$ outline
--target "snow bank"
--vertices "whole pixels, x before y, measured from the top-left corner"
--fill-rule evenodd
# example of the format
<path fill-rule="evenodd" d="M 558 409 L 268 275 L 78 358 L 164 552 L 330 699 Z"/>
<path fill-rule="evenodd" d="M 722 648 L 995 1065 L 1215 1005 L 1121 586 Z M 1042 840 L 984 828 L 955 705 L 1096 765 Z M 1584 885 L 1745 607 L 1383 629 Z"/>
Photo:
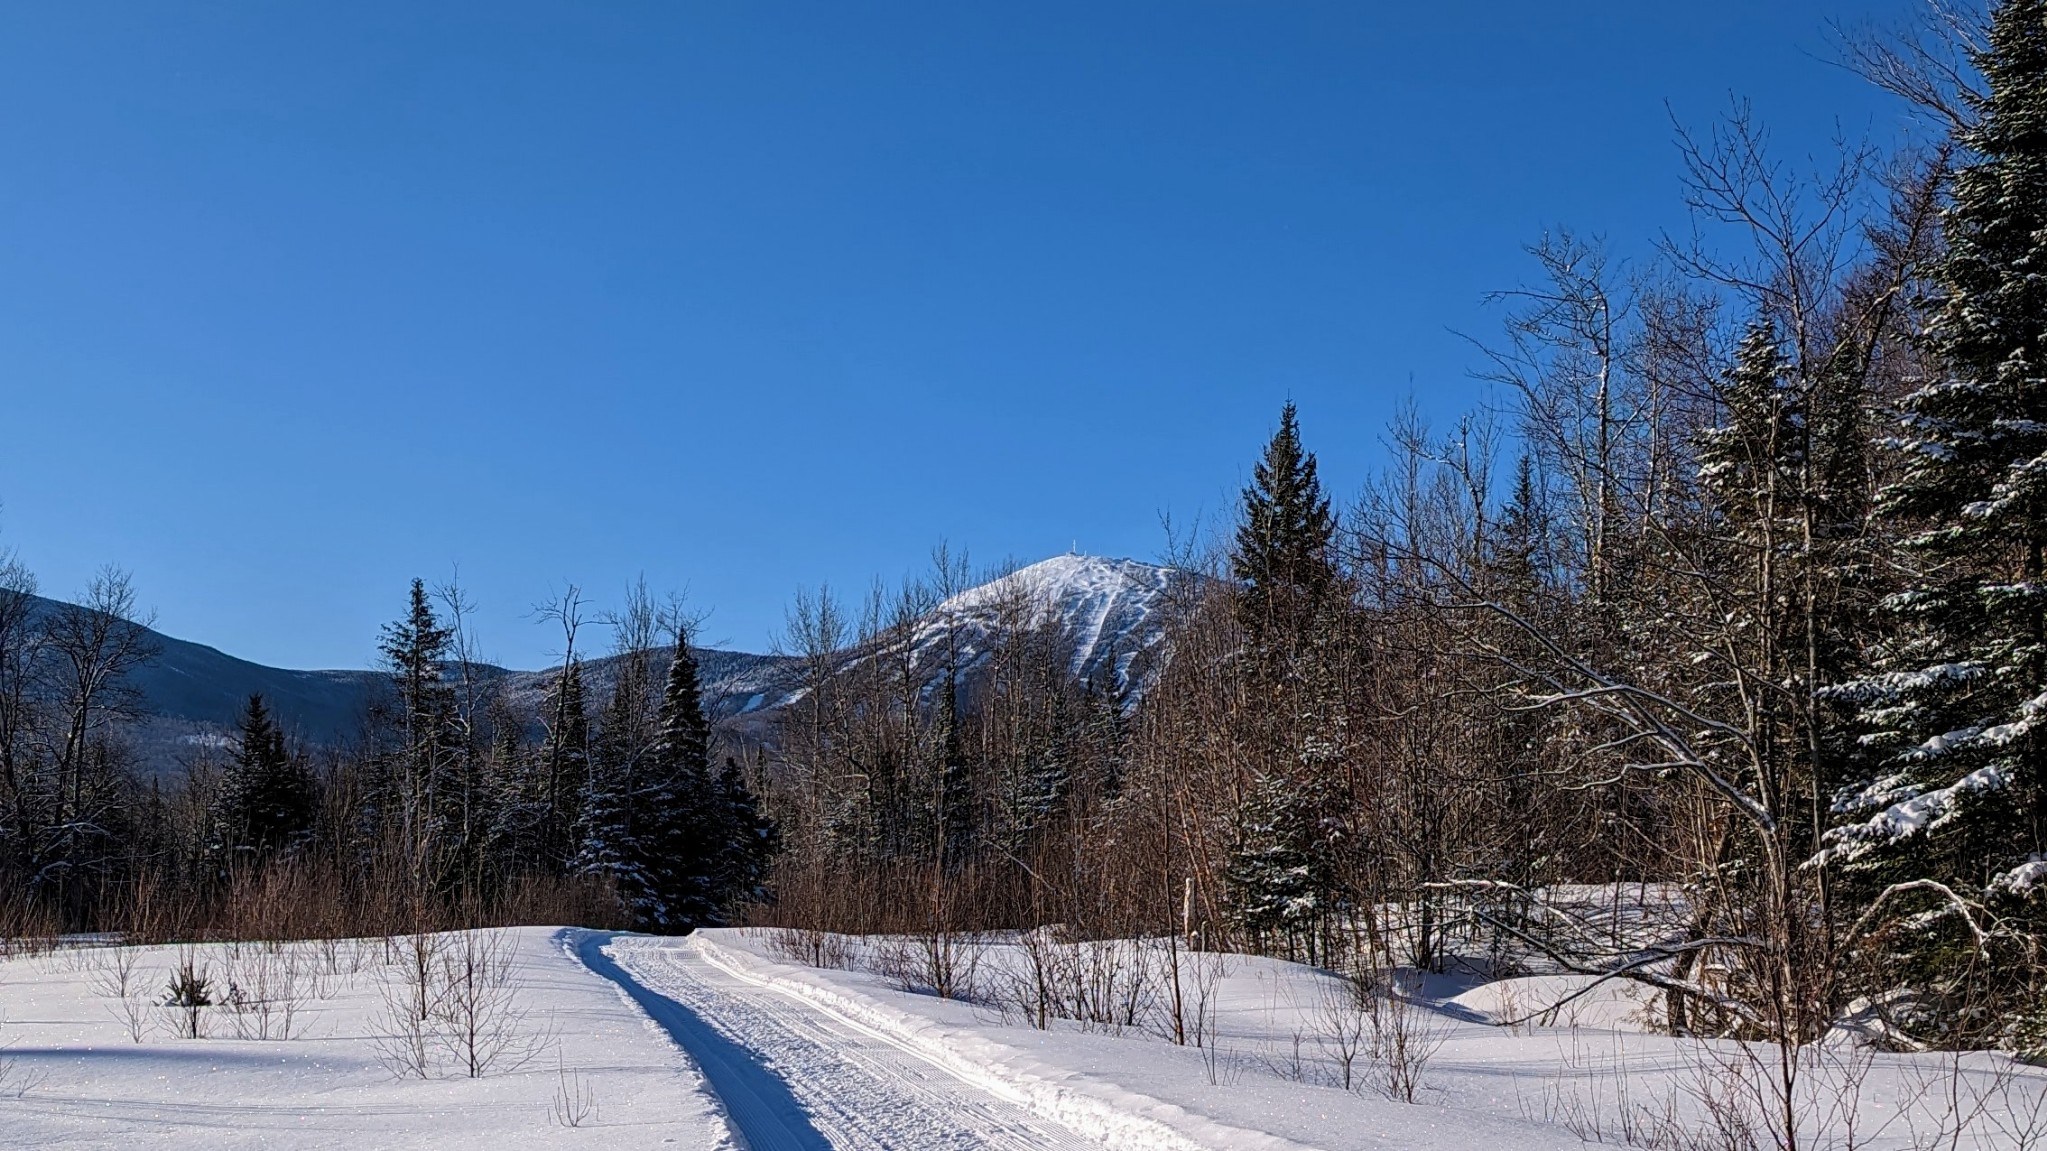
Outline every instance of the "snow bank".
<path fill-rule="evenodd" d="M 1655 1034 L 1660 1031 L 1661 996 L 1655 989 L 1632 981 L 1580 975 L 1539 975 L 1486 982 L 1447 999 L 1445 1003 L 1471 1011 L 1494 1025 L 1587 1028 L 1616 1032 Z"/>

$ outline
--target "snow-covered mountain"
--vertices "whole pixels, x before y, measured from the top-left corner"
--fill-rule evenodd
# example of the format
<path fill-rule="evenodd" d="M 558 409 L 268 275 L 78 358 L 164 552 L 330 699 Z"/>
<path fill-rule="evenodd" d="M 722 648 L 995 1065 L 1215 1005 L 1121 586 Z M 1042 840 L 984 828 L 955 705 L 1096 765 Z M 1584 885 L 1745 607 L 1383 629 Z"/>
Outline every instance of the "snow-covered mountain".
<path fill-rule="evenodd" d="M 917 630 L 921 661 L 936 658 L 935 648 L 951 633 L 961 644 L 969 674 L 986 654 L 992 638 L 1008 629 L 1058 627 L 1071 647 L 1070 669 L 1076 677 L 1092 680 L 1111 668 L 1121 684 L 1138 658 L 1161 640 L 1174 598 L 1189 591 L 1198 577 L 1177 569 L 1128 560 L 1068 554 L 1041 561 L 947 599 L 930 612 Z"/>
<path fill-rule="evenodd" d="M 767 712 L 787 701 L 795 683 L 796 661 L 788 657 L 694 647 L 706 709 L 714 721 Z M 559 668 L 502 672 L 502 683 L 515 710 L 539 715 L 541 703 L 554 684 Z M 581 666 L 585 689 L 594 706 L 609 697 L 614 688 L 621 658 L 605 656 L 585 660 Z M 666 677 L 669 661 L 665 652 L 657 652 L 650 661 L 652 676 L 657 684 Z"/>
<path fill-rule="evenodd" d="M 1026 567 L 942 601 L 920 619 L 913 632 L 918 665 L 936 676 L 945 663 L 941 653 L 948 641 L 958 644 L 962 673 L 969 678 L 984 663 L 998 635 L 1015 628 L 1054 628 L 1077 677 L 1094 679 L 1112 667 L 1121 683 L 1162 637 L 1174 599 L 1190 591 L 1200 577 L 1176 569 L 1124 559 L 1064 554 Z M 317 746 L 344 743 L 358 735 L 371 704 L 386 690 L 387 679 L 376 670 L 282 670 L 242 660 L 210 647 L 157 633 L 160 657 L 132 677 L 146 716 L 131 732 L 145 765 L 161 771 L 203 745 L 220 743 L 248 695 L 259 691 L 302 737 Z M 757 727 L 800 693 L 798 662 L 791 657 L 699 648 L 707 708 L 715 719 Z M 525 671 L 488 667 L 482 673 L 511 692 L 516 702 L 537 702 L 550 684 L 555 669 Z M 615 674 L 615 660 L 598 658 L 584 663 L 586 682 L 593 700 L 606 698 Z M 848 667 L 873 654 L 856 648 L 845 653 Z"/>

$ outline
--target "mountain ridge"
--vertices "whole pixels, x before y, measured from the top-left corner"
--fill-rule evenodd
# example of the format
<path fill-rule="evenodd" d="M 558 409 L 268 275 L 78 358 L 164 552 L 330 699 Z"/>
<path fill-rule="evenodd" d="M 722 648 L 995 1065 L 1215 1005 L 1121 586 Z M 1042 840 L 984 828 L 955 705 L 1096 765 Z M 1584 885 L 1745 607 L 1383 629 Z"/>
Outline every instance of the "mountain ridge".
<path fill-rule="evenodd" d="M 919 618 L 911 639 L 919 665 L 937 667 L 937 644 L 959 644 L 961 674 L 971 674 L 986 658 L 994 636 L 1011 627 L 1058 627 L 1070 649 L 1069 670 L 1078 679 L 1094 680 L 1106 671 L 1123 681 L 1139 657 L 1161 639 L 1170 597 L 1202 577 L 1179 569 L 1134 560 L 1066 554 L 1028 565 L 945 599 Z M 388 675 L 375 669 L 289 669 L 255 663 L 199 642 L 149 630 L 160 655 L 128 676 L 143 715 L 127 728 L 144 769 L 162 772 L 207 747 L 222 746 L 250 693 L 261 693 L 295 736 L 316 747 L 346 744 L 362 735 L 372 706 L 389 690 Z M 715 648 L 692 648 L 700 663 L 706 709 L 716 722 L 766 716 L 801 695 L 798 657 Z M 517 705 L 530 705 L 546 693 L 558 668 L 523 670 L 476 664 L 483 680 L 508 692 Z M 584 660 L 584 675 L 593 701 L 608 695 L 618 655 Z M 59 610 L 68 605 L 38 596 L 39 610 Z M 845 651 L 847 666 L 866 656 L 857 646 Z"/>

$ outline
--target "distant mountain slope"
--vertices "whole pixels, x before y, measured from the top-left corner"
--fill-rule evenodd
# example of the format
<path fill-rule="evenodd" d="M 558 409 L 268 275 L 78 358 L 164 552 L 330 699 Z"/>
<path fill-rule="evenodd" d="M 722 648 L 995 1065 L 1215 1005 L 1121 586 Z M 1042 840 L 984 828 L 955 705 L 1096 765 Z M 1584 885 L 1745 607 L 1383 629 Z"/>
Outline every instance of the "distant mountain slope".
<path fill-rule="evenodd" d="M 274 668 L 235 657 L 209 646 L 149 630 L 160 655 L 130 675 L 128 684 L 138 691 L 145 716 L 129 733 L 144 766 L 155 771 L 170 767 L 199 747 L 218 743 L 230 732 L 249 695 L 260 693 L 292 732 L 313 745 L 339 745 L 359 736 L 371 705 L 385 694 L 390 681 L 384 672 L 362 669 L 304 670 Z M 786 662 L 777 657 L 699 648 L 709 709 L 719 718 L 778 699 L 774 669 Z M 487 665 L 480 670 L 487 679 L 502 680 L 515 696 L 540 697 L 555 671 L 514 671 Z M 597 659 L 584 665 L 596 699 L 610 691 L 612 659 Z M 38 597 L 36 610 L 48 612 L 68 606 Z"/>
<path fill-rule="evenodd" d="M 786 701 L 794 689 L 796 661 L 787 657 L 705 648 L 691 648 L 698 662 L 706 710 L 714 721 L 770 710 Z M 502 672 L 504 685 L 515 708 L 536 713 L 559 672 L 558 667 L 534 671 Z M 586 692 L 594 707 L 610 696 L 615 684 L 620 657 L 608 656 L 584 660 L 582 667 Z M 656 653 L 650 665 L 657 680 L 666 676 L 669 661 L 666 652 Z"/>
<path fill-rule="evenodd" d="M 961 644 L 968 675 L 985 659 L 995 637 L 1009 627 L 1059 627 L 1072 647 L 1070 667 L 1077 677 L 1092 678 L 1112 667 L 1119 678 L 1163 636 L 1171 598 L 1200 578 L 1179 570 L 1129 560 L 1067 555 L 1042 561 L 943 601 L 922 620 L 914 633 L 918 664 L 937 671 L 937 647 L 951 628 Z M 223 741 L 250 693 L 262 693 L 276 714 L 304 739 L 315 745 L 342 744 L 358 736 L 370 707 L 388 688 L 388 678 L 377 670 L 297 670 L 274 668 L 233 657 L 212 647 L 152 632 L 162 654 L 130 678 L 149 716 L 131 734 L 146 767 L 163 771 L 201 747 Z M 798 662 L 790 657 L 698 648 L 708 711 L 718 720 L 746 719 L 756 725 L 799 694 Z M 486 666 L 482 673 L 509 690 L 516 705 L 538 709 L 555 669 L 519 671 Z M 593 704 L 607 697 L 615 677 L 616 658 L 596 658 L 583 665 Z M 849 664 L 864 657 L 855 649 L 845 654 Z M 665 661 L 657 661 L 656 674 L 665 674 Z M 44 611 L 60 606 L 45 599 Z"/>
<path fill-rule="evenodd" d="M 1055 626 L 1064 629 L 1072 647 L 1070 669 L 1077 678 L 1092 679 L 1111 668 L 1121 680 L 1134 660 L 1162 639 L 1173 597 L 1200 578 L 1182 570 L 1124 559 L 1063 555 L 1036 563 L 943 601 L 927 616 L 917 635 L 921 661 L 936 658 L 927 651 L 942 642 L 948 627 L 960 632 L 970 672 L 984 656 L 992 639 L 1006 628 Z"/>
<path fill-rule="evenodd" d="M 370 692 L 386 680 L 379 673 L 359 670 L 294 670 L 273 668 L 234 657 L 209 646 L 150 631 L 160 655 L 130 675 L 129 684 L 141 693 L 144 708 L 158 718 L 224 729 L 231 725 L 250 694 L 261 692 L 279 714 L 288 716 L 308 738 L 329 742 L 354 729 Z M 37 598 L 35 609 L 47 613 L 67 606 L 56 601 Z"/>

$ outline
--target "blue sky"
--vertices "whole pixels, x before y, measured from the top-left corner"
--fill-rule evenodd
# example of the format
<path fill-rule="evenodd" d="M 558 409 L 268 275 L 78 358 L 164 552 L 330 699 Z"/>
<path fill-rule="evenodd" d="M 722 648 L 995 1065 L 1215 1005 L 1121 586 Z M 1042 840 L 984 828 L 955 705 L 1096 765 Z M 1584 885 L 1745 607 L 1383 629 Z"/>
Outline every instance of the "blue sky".
<path fill-rule="evenodd" d="M 162 629 L 275 665 L 362 666 L 413 574 L 442 579 L 459 563 L 488 656 L 531 667 L 556 646 L 529 607 L 571 579 L 602 604 L 638 574 L 710 611 L 708 639 L 764 649 L 799 583 L 851 589 L 916 568 L 940 539 L 986 563 L 1081 550 L 1149 558 L 1162 547 L 1159 513 L 1224 515 L 1285 398 L 1294 398 L 1332 486 L 1347 495 L 1379 457 L 1378 430 L 1404 395 L 1445 417 L 1480 398 L 1462 338 L 1497 326 L 1480 297 L 1524 278 L 1522 246 L 1560 223 L 1638 251 L 1659 229 L 1683 226 L 1670 116 L 1699 125 L 1748 96 L 1789 159 L 1825 151 L 1835 135 L 1893 137 L 1901 113 L 1831 62 L 1827 20 L 1894 16 L 1905 2 L 1215 3 L 97 4 L 12 4 L 0 18 L 0 535 L 62 596 L 108 561 L 131 568 Z"/>

